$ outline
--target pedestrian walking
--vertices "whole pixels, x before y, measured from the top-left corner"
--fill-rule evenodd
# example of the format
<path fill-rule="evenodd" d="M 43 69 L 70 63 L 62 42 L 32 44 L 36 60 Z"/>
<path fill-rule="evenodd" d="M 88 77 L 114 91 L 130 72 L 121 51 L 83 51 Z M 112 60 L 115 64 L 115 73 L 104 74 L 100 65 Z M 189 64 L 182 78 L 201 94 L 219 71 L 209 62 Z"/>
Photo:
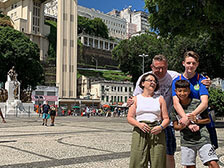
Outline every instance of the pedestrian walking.
<path fill-rule="evenodd" d="M 42 125 L 48 126 L 47 125 L 47 121 L 50 117 L 49 111 L 50 113 L 50 107 L 47 100 L 46 102 L 45 100 L 45 102 L 42 107 L 43 117 L 42 115 L 43 121 Z"/>
<path fill-rule="evenodd" d="M 2 122 L 5 123 L 6 123 L 4 116 L 3 116 L 1 108 L 0 109 L 0 115 L 2 119 Z"/>
<path fill-rule="evenodd" d="M 51 125 L 49 126 L 54 126 L 55 119 L 56 115 L 56 110 L 55 106 L 51 106 L 50 111 Z"/>

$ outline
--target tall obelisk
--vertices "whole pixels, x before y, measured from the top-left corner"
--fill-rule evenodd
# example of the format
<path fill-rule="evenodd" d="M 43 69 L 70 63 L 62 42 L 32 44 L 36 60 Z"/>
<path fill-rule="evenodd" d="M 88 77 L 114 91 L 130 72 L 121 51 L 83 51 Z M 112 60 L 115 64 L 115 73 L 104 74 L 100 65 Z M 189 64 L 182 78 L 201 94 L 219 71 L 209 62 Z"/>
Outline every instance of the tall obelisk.
<path fill-rule="evenodd" d="M 58 0 L 58 6 L 57 29 L 57 63 L 56 84 L 59 88 L 59 100 L 76 98 L 77 94 L 76 88 L 77 84 L 77 29 L 77 0 Z"/>

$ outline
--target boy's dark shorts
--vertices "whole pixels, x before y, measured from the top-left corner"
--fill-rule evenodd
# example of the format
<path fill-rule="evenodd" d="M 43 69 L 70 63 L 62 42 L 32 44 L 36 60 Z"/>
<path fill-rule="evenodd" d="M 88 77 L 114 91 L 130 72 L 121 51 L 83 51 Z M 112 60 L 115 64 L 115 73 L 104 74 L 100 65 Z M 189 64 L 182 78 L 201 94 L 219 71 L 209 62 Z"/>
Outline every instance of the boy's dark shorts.
<path fill-rule="evenodd" d="M 174 155 L 174 154 L 176 150 L 176 143 L 175 132 L 172 126 L 168 126 L 165 128 L 166 142 L 166 154 L 170 155 Z"/>

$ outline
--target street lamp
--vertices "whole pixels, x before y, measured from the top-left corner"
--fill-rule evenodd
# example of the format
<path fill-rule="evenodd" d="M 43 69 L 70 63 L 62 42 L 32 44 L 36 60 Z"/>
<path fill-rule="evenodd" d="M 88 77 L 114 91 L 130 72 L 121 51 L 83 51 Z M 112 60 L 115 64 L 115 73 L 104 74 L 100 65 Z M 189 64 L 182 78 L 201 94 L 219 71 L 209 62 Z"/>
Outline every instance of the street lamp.
<path fill-rule="evenodd" d="M 144 73 L 144 58 L 148 56 L 149 55 L 145 55 L 144 53 L 141 55 L 138 56 L 143 58 L 142 67 L 142 73 Z"/>

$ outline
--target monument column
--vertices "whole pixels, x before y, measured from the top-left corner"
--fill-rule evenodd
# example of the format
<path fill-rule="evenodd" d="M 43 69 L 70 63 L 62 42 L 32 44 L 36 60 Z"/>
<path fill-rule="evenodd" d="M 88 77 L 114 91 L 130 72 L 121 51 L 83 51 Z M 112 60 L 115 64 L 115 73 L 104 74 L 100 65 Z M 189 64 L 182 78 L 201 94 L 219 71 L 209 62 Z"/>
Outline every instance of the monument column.
<path fill-rule="evenodd" d="M 59 88 L 59 99 L 76 98 L 77 92 L 76 94 L 77 78 L 77 0 L 58 0 L 58 7 L 57 30 L 57 64 L 56 83 Z"/>

